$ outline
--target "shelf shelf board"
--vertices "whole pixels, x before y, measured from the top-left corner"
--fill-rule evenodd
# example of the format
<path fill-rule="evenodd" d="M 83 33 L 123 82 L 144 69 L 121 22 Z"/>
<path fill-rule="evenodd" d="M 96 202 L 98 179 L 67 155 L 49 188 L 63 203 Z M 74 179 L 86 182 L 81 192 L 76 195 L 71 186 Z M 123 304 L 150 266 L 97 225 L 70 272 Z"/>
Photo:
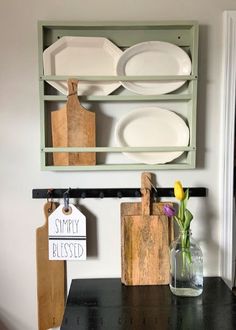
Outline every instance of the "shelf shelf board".
<path fill-rule="evenodd" d="M 188 101 L 192 99 L 192 94 L 174 94 L 170 95 L 167 94 L 163 95 L 119 95 L 97 96 L 79 96 L 80 100 L 85 102 L 88 101 L 105 101 L 109 102 L 114 101 L 159 101 L 157 100 L 164 101 Z M 62 101 L 66 102 L 67 100 L 67 96 L 63 95 L 44 95 L 43 97 L 44 101 L 54 102 L 55 101 Z"/>

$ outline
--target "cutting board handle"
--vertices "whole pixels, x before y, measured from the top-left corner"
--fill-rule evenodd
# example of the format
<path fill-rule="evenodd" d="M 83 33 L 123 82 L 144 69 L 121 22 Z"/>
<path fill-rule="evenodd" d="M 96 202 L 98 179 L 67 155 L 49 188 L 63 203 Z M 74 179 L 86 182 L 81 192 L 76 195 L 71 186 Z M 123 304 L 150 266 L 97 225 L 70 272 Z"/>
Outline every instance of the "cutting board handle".
<path fill-rule="evenodd" d="M 79 107 L 79 108 L 84 110 L 81 105 L 78 97 L 77 94 L 78 85 L 79 81 L 76 79 L 70 79 L 67 81 L 68 87 L 67 104 L 67 111 L 76 108 L 74 107 Z"/>
<path fill-rule="evenodd" d="M 152 186 L 151 183 L 151 173 L 149 172 L 143 172 L 141 176 L 141 184 L 142 202 L 141 200 L 142 208 L 142 215 L 150 215 L 150 198 Z"/>
<path fill-rule="evenodd" d="M 78 87 L 79 81 L 76 79 L 69 79 L 67 82 L 68 86 L 67 105 L 67 113 L 71 113 L 72 117 L 74 115 L 75 111 L 76 108 L 77 112 L 82 112 L 88 116 L 93 117 L 95 121 L 95 115 L 93 112 L 89 111 L 82 106 L 80 102 L 79 98 L 77 94 Z"/>
<path fill-rule="evenodd" d="M 77 92 L 78 80 L 76 79 L 69 79 L 67 83 L 68 85 L 68 97 L 75 95 L 77 96 Z"/>

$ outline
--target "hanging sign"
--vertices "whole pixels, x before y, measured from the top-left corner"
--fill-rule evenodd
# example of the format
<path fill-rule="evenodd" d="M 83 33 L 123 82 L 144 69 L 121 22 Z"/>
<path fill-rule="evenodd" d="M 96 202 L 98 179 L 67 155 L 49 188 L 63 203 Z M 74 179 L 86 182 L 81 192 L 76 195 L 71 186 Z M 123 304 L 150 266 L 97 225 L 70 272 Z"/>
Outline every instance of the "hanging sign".
<path fill-rule="evenodd" d="M 49 248 L 49 260 L 86 260 L 86 219 L 84 215 L 73 204 L 69 204 L 67 208 L 63 205 L 58 206 L 54 212 L 49 216 L 48 220 Z"/>

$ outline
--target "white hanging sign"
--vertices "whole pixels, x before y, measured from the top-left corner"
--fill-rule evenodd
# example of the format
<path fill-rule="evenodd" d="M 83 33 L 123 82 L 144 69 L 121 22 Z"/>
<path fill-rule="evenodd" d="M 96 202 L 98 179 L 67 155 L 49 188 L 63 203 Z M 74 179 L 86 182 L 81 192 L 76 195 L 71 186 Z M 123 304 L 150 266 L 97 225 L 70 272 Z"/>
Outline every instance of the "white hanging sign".
<path fill-rule="evenodd" d="M 49 249 L 49 260 L 86 260 L 86 217 L 73 204 L 69 204 L 66 211 L 63 205 L 58 206 L 54 212 L 50 215 L 48 219 Z"/>

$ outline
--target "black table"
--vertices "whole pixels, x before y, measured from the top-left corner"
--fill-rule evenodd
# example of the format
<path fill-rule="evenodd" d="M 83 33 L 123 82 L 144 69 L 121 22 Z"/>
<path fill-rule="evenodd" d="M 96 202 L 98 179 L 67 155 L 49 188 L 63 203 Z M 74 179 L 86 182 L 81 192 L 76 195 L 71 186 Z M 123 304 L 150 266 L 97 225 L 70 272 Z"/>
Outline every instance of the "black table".
<path fill-rule="evenodd" d="M 67 301 L 63 320 L 61 330 L 117 330 L 160 330 L 170 329 L 191 330 L 227 330 L 236 329 L 236 297 L 226 285 L 220 277 L 209 277 L 204 279 L 204 287 L 203 294 L 198 297 L 178 297 L 173 295 L 170 291 L 168 286 L 126 286 L 122 285 L 120 279 L 78 279 L 72 281 Z"/>

